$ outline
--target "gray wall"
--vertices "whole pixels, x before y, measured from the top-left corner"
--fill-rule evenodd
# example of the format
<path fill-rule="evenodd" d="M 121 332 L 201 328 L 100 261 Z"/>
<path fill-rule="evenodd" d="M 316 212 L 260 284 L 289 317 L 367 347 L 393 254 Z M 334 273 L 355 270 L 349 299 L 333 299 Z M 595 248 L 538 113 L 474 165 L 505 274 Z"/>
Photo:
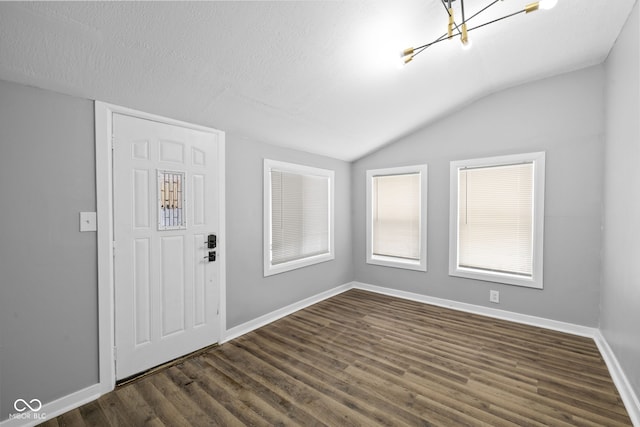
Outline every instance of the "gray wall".
<path fill-rule="evenodd" d="M 97 301 L 97 271 L 96 232 L 80 233 L 78 212 L 96 210 L 93 102 L 0 81 L 0 253 L 0 420 L 7 418 L 17 398 L 51 401 L 96 383 L 98 379 Z"/>
<path fill-rule="evenodd" d="M 290 304 L 351 281 L 353 276 L 351 237 L 350 163 L 248 140 L 227 132 L 226 139 L 226 188 L 227 242 L 229 255 L 227 259 L 227 328 L 233 327 Z M 335 260 L 263 278 L 263 162 L 264 158 L 335 170 Z"/>
<path fill-rule="evenodd" d="M 602 272 L 602 329 L 636 390 L 640 395 L 640 342 L 638 305 L 640 284 L 632 269 L 640 255 L 640 225 L 627 219 L 640 217 L 640 202 L 624 192 L 639 185 L 640 173 L 635 163 L 639 157 L 638 44 L 638 6 L 605 66 L 598 66 L 509 89 L 486 97 L 404 139 L 352 164 L 247 140 L 228 132 L 227 137 L 227 328 L 353 280 L 439 297 L 591 326 L 597 326 Z M 0 420 L 6 419 L 16 398 L 38 398 L 46 403 L 98 382 L 96 235 L 78 232 L 78 211 L 95 211 L 95 170 L 92 102 L 0 81 L 0 198 L 3 214 L 0 224 Z M 544 291 L 448 277 L 449 160 L 541 150 L 547 151 Z M 262 272 L 262 161 L 264 157 L 336 170 L 336 260 L 264 278 Z M 422 273 L 365 264 L 365 170 L 418 163 L 429 163 L 428 273 Z M 606 181 L 605 202 L 604 264 L 600 269 L 602 183 Z M 488 304 L 488 289 L 501 291 L 501 305 Z M 606 174 L 602 173 L 606 106 Z"/>
<path fill-rule="evenodd" d="M 603 269 L 601 315 L 601 330 L 614 352 L 635 392 L 636 396 L 640 396 L 640 317 L 640 279 L 637 268 L 640 257 L 640 198 L 638 192 L 640 185 L 640 134 L 639 121 L 640 114 L 639 11 L 637 2 L 606 63 L 606 86 L 607 90 L 606 107 L 605 194 Z"/>
<path fill-rule="evenodd" d="M 46 403 L 98 383 L 97 268 L 96 233 L 79 233 L 78 212 L 96 210 L 93 102 L 7 82 L 0 81 L 0 200 L 4 209 L 0 226 L 0 421 L 7 418 L 17 398 L 38 399 Z M 228 133 L 227 138 L 227 328 L 231 327 L 352 280 L 350 204 L 350 163 L 249 141 Z M 262 272 L 262 162 L 264 157 L 336 170 L 335 216 L 336 260 L 264 278 Z"/>
<path fill-rule="evenodd" d="M 602 65 L 519 86 L 486 97 L 411 135 L 356 162 L 353 169 L 353 203 L 355 280 L 405 291 L 589 326 L 598 326 L 598 316 L 601 238 L 602 166 L 604 121 L 604 75 Z M 546 150 L 545 240 L 544 245 L 544 290 L 539 290 L 448 276 L 449 176 L 449 161 L 456 160 Z M 427 273 L 365 264 L 365 171 L 369 169 L 413 164 L 427 163 L 429 168 Z M 500 290 L 500 305 L 489 303 L 489 289 Z M 438 102 L 425 96 L 425 102 Z"/>

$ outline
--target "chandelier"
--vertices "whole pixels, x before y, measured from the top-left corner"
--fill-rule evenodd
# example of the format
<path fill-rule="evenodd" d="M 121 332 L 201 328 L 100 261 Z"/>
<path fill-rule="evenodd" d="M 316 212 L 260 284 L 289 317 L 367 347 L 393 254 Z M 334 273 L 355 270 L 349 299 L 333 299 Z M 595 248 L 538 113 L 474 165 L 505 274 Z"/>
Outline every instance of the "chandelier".
<path fill-rule="evenodd" d="M 402 51 L 401 56 L 406 64 L 413 60 L 413 58 L 431 46 L 445 40 L 449 40 L 458 35 L 464 49 L 470 47 L 470 41 L 467 36 L 469 32 L 497 22 L 523 13 L 527 14 L 540 9 L 552 9 L 556 4 L 558 0 L 541 0 L 526 5 L 523 9 L 489 21 L 468 28 L 468 23 L 499 2 L 505 0 L 494 0 L 474 14 L 467 18 L 465 14 L 464 0 L 459 0 L 462 20 L 460 26 L 456 22 L 454 11 L 452 4 L 457 0 L 440 0 L 448 16 L 448 21 L 447 32 L 434 40 L 421 46 L 415 48 L 411 47 Z"/>

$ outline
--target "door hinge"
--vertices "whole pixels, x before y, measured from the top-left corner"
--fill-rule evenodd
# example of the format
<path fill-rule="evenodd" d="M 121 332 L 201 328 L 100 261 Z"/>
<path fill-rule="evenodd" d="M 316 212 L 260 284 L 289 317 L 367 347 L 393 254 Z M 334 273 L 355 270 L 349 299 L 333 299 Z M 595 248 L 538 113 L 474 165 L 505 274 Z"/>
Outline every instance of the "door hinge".
<path fill-rule="evenodd" d="M 113 347 L 113 354 L 114 370 L 118 369 L 117 368 L 117 347 Z"/>
<path fill-rule="evenodd" d="M 115 257 L 116 247 L 116 241 L 112 241 L 112 253 L 113 257 Z"/>

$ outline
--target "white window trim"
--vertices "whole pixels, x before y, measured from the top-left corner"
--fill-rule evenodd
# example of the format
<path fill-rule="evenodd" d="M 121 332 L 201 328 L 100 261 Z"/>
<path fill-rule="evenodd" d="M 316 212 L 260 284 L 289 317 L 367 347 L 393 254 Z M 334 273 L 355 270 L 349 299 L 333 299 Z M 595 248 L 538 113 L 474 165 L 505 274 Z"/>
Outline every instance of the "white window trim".
<path fill-rule="evenodd" d="M 428 168 L 426 164 L 409 166 L 388 168 L 371 170 L 367 170 L 366 175 L 366 262 L 369 264 L 420 271 L 427 271 L 427 207 L 428 185 Z M 373 178 L 377 176 L 409 174 L 420 173 L 420 191 L 421 195 L 420 212 L 420 256 L 419 260 L 413 260 L 390 256 L 373 255 L 373 241 L 372 237 L 373 229 L 373 214 L 372 205 L 373 201 L 372 186 Z"/>
<path fill-rule="evenodd" d="M 265 277 L 308 266 L 328 261 L 335 259 L 334 240 L 334 171 L 286 162 L 264 159 L 263 192 L 264 197 L 263 202 L 263 243 L 264 275 Z M 328 196 L 329 216 L 329 252 L 325 254 L 321 254 L 276 265 L 272 265 L 271 260 L 271 243 L 272 239 L 271 232 L 272 212 L 271 175 L 270 173 L 273 169 L 286 172 L 301 174 L 322 176 L 328 178 L 329 192 Z"/>
<path fill-rule="evenodd" d="M 545 161 L 545 152 L 528 153 L 457 161 L 450 162 L 450 216 L 449 275 L 454 276 L 479 280 L 540 289 L 543 289 L 543 252 L 544 218 Z M 534 203 L 533 259 L 532 278 L 525 278 L 512 274 L 484 271 L 475 269 L 458 267 L 458 172 L 460 168 L 469 167 L 497 166 L 522 163 L 533 162 L 534 166 Z"/>

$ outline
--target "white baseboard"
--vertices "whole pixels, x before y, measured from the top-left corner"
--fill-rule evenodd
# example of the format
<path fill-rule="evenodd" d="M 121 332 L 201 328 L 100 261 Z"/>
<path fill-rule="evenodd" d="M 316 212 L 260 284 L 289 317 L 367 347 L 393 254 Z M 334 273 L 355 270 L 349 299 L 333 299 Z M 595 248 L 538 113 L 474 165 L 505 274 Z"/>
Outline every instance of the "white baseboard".
<path fill-rule="evenodd" d="M 334 296 L 353 288 L 353 283 L 348 283 L 321 293 L 284 307 L 227 330 L 223 338 L 220 342 L 221 344 L 245 334 L 268 324 L 274 321 L 307 307 Z"/>
<path fill-rule="evenodd" d="M 613 380 L 623 401 L 629 415 L 634 426 L 640 427 L 640 401 L 634 391 L 615 355 L 602 333 L 598 330 L 594 339 L 607 366 Z"/>
<path fill-rule="evenodd" d="M 84 404 L 97 399 L 102 395 L 100 384 L 96 384 L 70 394 L 51 402 L 43 404 L 41 408 L 36 412 L 31 411 L 20 414 L 22 418 L 15 417 L 0 422 L 0 427 L 23 427 L 34 426 L 78 407 Z"/>
<path fill-rule="evenodd" d="M 107 385 L 99 383 L 68 395 L 49 403 L 43 404 L 40 410 L 33 413 L 25 411 L 21 417 L 10 418 L 0 422 L 0 427 L 28 427 L 33 426 L 55 417 L 96 399 L 113 389 Z M 226 331 L 225 336 L 219 341 L 222 343 L 239 336 L 314 304 L 346 291 L 352 288 L 352 283 L 347 283 L 272 312 Z"/>
<path fill-rule="evenodd" d="M 547 319 L 539 317 L 527 315 L 465 303 L 408 292 L 357 282 L 353 282 L 353 288 L 355 288 L 414 301 L 471 313 L 510 321 L 562 332 L 593 338 L 598 329 L 587 327 L 575 324 Z"/>
<path fill-rule="evenodd" d="M 360 289 L 405 299 L 443 307 L 510 321 L 591 338 L 594 340 L 607 366 L 613 381 L 621 397 L 634 426 L 640 427 L 640 402 L 612 350 L 599 329 L 522 314 L 443 299 L 356 282 L 352 282 L 352 288 Z"/>
<path fill-rule="evenodd" d="M 223 339 L 220 343 L 226 342 L 259 328 L 288 315 L 321 301 L 352 289 L 359 289 L 414 301 L 481 315 L 544 328 L 586 337 L 595 338 L 598 329 L 594 328 L 527 315 L 465 303 L 408 292 L 354 281 L 334 288 L 272 312 L 227 330 Z"/>
<path fill-rule="evenodd" d="M 357 282 L 350 282 L 279 309 L 227 330 L 220 342 L 221 344 L 259 328 L 302 309 L 351 289 L 359 289 L 423 303 L 515 322 L 592 338 L 598 347 L 624 403 L 634 426 L 640 427 L 640 403 L 611 348 L 604 337 L 598 329 L 594 328 L 501 310 L 444 299 Z M 12 418 L 0 422 L 0 427 L 19 427 L 32 426 L 66 412 L 98 398 L 105 393 L 100 384 L 96 384 L 43 405 L 38 414 L 46 418 L 33 419 L 34 415 L 27 419 Z"/>

